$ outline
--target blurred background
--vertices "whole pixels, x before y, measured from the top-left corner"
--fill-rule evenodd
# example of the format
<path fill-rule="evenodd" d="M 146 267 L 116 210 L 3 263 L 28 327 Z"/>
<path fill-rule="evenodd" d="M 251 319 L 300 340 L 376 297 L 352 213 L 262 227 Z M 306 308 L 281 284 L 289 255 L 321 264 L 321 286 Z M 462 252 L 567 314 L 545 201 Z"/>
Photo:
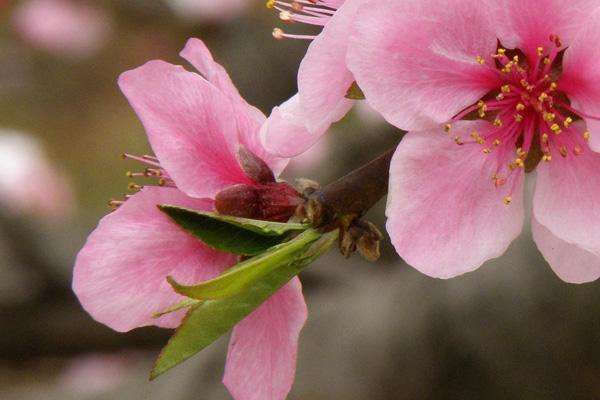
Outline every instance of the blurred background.
<path fill-rule="evenodd" d="M 230 398 L 221 382 L 228 338 L 221 339 L 201 354 L 152 383 L 146 381 L 152 362 L 171 332 L 148 327 L 121 335 L 93 321 L 80 307 L 69 287 L 74 256 L 100 218 L 109 211 L 107 200 L 126 194 L 130 164 L 119 157 L 122 152 L 145 153 L 149 150 L 142 127 L 116 86 L 118 74 L 155 58 L 183 64 L 176 55 L 189 37 L 201 37 L 229 72 L 243 96 L 266 113 L 294 93 L 297 68 L 308 43 L 301 41 L 273 41 L 270 30 L 280 23 L 260 0 L 0 0 L 0 399 L 123 399 L 218 400 Z M 356 256 L 347 262 L 333 251 L 302 275 L 311 315 L 301 337 L 297 379 L 290 400 L 493 399 L 600 399 L 600 282 L 578 286 L 562 283 L 542 260 L 527 229 L 501 258 L 468 275 L 448 281 L 431 279 L 403 264 L 386 241 L 381 262 L 370 264 Z M 398 133 L 361 104 L 313 149 L 292 163 L 285 176 L 311 178 L 326 184 L 398 143 Z M 384 200 L 369 215 L 383 228 Z"/>

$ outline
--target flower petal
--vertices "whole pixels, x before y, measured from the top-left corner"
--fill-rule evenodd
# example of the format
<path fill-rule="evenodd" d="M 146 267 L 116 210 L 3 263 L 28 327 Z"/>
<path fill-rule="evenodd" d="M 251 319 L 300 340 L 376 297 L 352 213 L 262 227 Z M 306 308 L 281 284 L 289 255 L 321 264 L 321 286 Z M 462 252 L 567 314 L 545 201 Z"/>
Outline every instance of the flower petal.
<path fill-rule="evenodd" d="M 570 46 L 565 52 L 563 60 L 563 71 L 560 79 L 559 86 L 567 95 L 576 109 L 588 115 L 600 117 L 600 50 L 597 45 L 600 40 L 600 12 L 595 12 L 582 29 Z M 595 152 L 600 152 L 600 121 L 593 119 L 585 118 L 587 126 L 591 133 L 590 146 Z"/>
<path fill-rule="evenodd" d="M 552 162 L 540 164 L 537 169 L 537 181 L 533 204 L 534 217 L 556 237 L 570 244 L 574 244 L 592 253 L 600 254 L 600 200 L 600 154 L 590 151 L 586 151 L 579 156 L 568 155 L 567 159 L 560 156 L 553 157 Z"/>
<path fill-rule="evenodd" d="M 353 76 L 346 66 L 346 55 L 351 29 L 356 17 L 356 9 L 366 0 L 346 0 L 324 27 L 321 33 L 314 39 L 309 47 L 305 56 L 300 65 L 298 75 L 298 88 L 301 105 L 305 113 L 307 129 L 313 133 L 322 131 L 327 129 L 328 125 L 340 119 L 335 110 L 342 108 L 347 112 L 354 102 L 345 97 L 354 80 Z"/>
<path fill-rule="evenodd" d="M 521 232 L 524 216 L 522 186 L 522 176 L 516 183 L 517 189 L 509 206 L 503 204 L 503 193 L 495 187 L 490 178 L 496 170 L 496 163 L 492 161 L 494 153 L 486 157 L 481 151 L 481 147 L 475 144 L 457 145 L 440 131 L 414 132 L 408 133 L 398 147 L 391 164 L 390 173 L 390 186 L 386 214 L 388 218 L 387 230 L 398 253 L 409 264 L 429 276 L 441 278 L 450 278 L 476 269 L 486 261 L 502 254 L 511 242 Z M 462 122 L 456 124 L 452 129 L 469 131 L 476 129 L 484 131 L 486 122 Z"/>
<path fill-rule="evenodd" d="M 260 133 L 264 146 L 268 151 L 281 157 L 293 157 L 303 153 L 312 146 L 319 140 L 329 127 L 330 122 L 328 121 L 314 131 L 309 131 L 305 124 L 308 118 L 305 117 L 305 113 L 300 104 L 299 95 L 295 95 L 289 99 L 278 107 L 274 107 L 271 114 L 261 129 Z M 334 110 L 333 114 L 335 121 L 344 116 L 352 105 L 344 102 L 339 104 L 338 109 Z"/>
<path fill-rule="evenodd" d="M 119 79 L 120 87 L 144 125 L 151 145 L 162 165 L 182 191 L 193 197 L 213 197 L 223 188 L 240 183 L 251 184 L 251 180 L 243 172 L 236 159 L 238 144 L 238 127 L 234 117 L 236 110 L 226 96 L 203 78 L 180 67 L 160 61 L 150 61 L 142 66 L 122 74 Z"/>
<path fill-rule="evenodd" d="M 167 327 L 176 327 L 184 315 L 180 312 L 166 315 L 158 319 L 151 318 L 153 313 L 162 311 L 184 298 L 175 293 L 165 279 L 170 274 L 179 282 L 190 284 L 213 278 L 236 261 L 234 256 L 212 250 L 185 232 L 156 208 L 157 204 L 170 204 L 202 210 L 212 210 L 212 201 L 191 199 L 178 190 L 170 188 L 146 187 L 126 201 L 119 209 L 103 218 L 78 255 L 74 269 L 73 289 L 86 311 L 96 320 L 118 331 L 127 331 L 137 327 L 152 325 Z"/>
<path fill-rule="evenodd" d="M 295 375 L 297 350 L 299 333 L 307 319 L 307 310 L 299 279 L 295 278 L 281 289 L 235 327 L 231 338 L 223 382 L 236 400 L 284 400 L 292 387 Z"/>
<path fill-rule="evenodd" d="M 597 0 L 570 0 L 567 7 L 563 0 L 504 0 L 502 8 L 506 13 L 507 20 L 504 30 L 500 35 L 500 39 L 503 45 L 512 48 L 520 48 L 531 59 L 535 59 L 537 55 L 536 49 L 540 46 L 545 47 L 550 46 L 549 35 L 558 35 L 565 46 L 570 46 L 575 43 L 573 39 L 586 20 L 599 6 Z"/>
<path fill-rule="evenodd" d="M 443 123 L 499 85 L 499 79 L 491 67 L 494 63 L 489 56 L 496 51 L 497 39 L 494 30 L 495 8 L 474 0 L 454 2 L 450 5 L 444 0 L 413 0 L 388 2 L 377 0 L 370 0 L 358 10 L 360 16 L 355 25 L 355 33 L 351 39 L 348 52 L 348 65 L 366 96 L 367 101 L 391 123 L 404 130 L 418 130 L 431 127 L 432 123 Z M 479 65 L 476 60 L 477 56 L 485 58 L 488 66 Z"/>
<path fill-rule="evenodd" d="M 247 148 L 266 162 L 277 176 L 284 169 L 289 160 L 280 158 L 273 155 L 266 151 L 260 140 L 259 134 L 261 125 L 265 122 L 266 119 L 263 113 L 255 107 L 247 103 L 241 96 L 225 69 L 219 64 L 215 62 L 210 52 L 204 43 L 200 39 L 192 38 L 187 41 L 185 48 L 181 51 L 180 55 L 196 68 L 201 75 L 203 76 L 232 101 L 236 112 L 230 117 L 235 119 L 238 124 L 238 129 L 239 141 Z"/>
<path fill-rule="evenodd" d="M 573 244 L 570 244 L 558 238 L 554 235 L 546 228 L 533 218 L 532 227 L 533 237 L 539 249 L 556 274 L 563 280 L 570 283 L 584 283 L 596 280 L 600 277 L 600 255 L 589 252 Z"/>

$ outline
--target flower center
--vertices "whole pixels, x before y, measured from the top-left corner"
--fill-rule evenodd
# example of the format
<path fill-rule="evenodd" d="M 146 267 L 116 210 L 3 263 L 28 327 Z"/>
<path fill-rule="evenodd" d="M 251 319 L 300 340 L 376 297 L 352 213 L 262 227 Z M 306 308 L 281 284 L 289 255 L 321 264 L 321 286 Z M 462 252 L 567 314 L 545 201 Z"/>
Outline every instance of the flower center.
<path fill-rule="evenodd" d="M 343 1 L 337 0 L 295 0 L 291 1 L 273 0 L 268 0 L 266 4 L 266 8 L 278 10 L 280 20 L 287 24 L 298 23 L 296 22 L 314 26 L 324 26 L 335 13 Z M 290 34 L 285 32 L 280 28 L 274 28 L 273 33 L 274 38 L 280 40 L 285 38 L 310 40 L 314 39 L 317 35 L 301 34 Z"/>
<path fill-rule="evenodd" d="M 458 145 L 473 144 L 481 145 L 483 153 L 493 158 L 498 165 L 491 179 L 497 188 L 512 182 L 509 192 L 504 198 L 506 205 L 512 202 L 512 193 L 516 187 L 519 175 L 534 169 L 541 160 L 548 162 L 558 156 L 565 158 L 576 157 L 589 150 L 587 143 L 591 133 L 575 122 L 583 118 L 593 118 L 571 107 L 569 99 L 559 88 L 561 49 L 562 45 L 558 36 L 550 35 L 549 46 L 538 46 L 536 60 L 529 60 L 517 51 L 509 51 L 501 47 L 492 57 L 495 61 L 495 65 L 488 65 L 483 57 L 479 56 L 475 60 L 485 68 L 490 68 L 499 76 L 503 83 L 500 87 L 454 117 L 445 127 L 446 132 L 452 131 L 452 122 L 471 117 L 483 119 L 493 123 L 492 127 L 483 132 L 473 131 L 467 137 L 455 134 L 454 139 Z"/>

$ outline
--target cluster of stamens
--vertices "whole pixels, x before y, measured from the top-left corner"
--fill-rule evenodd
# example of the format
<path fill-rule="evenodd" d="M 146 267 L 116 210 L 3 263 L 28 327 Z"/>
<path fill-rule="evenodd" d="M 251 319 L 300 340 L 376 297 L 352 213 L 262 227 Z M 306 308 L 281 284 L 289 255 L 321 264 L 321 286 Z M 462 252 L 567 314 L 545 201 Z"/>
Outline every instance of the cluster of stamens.
<path fill-rule="evenodd" d="M 515 52 L 511 57 L 508 50 L 500 48 L 491 56 L 495 65 L 489 65 L 483 56 L 476 56 L 476 62 L 485 68 L 490 68 L 504 81 L 496 93 L 492 93 L 460 113 L 445 125 L 445 131 L 451 135 L 453 122 L 472 116 L 492 122 L 493 127 L 484 132 L 474 132 L 452 135 L 457 145 L 474 144 L 482 146 L 482 152 L 487 155 L 495 155 L 498 166 L 491 178 L 496 187 L 502 187 L 509 182 L 513 183 L 504 199 L 505 204 L 511 203 L 518 176 L 530 165 L 535 166 L 540 161 L 550 162 L 557 154 L 564 158 L 581 156 L 587 147 L 587 142 L 590 138 L 590 132 L 578 130 L 572 125 L 575 121 L 584 118 L 598 119 L 573 109 L 566 95 L 559 91 L 559 86 L 555 72 L 562 45 L 559 38 L 553 35 L 550 38 L 551 46 L 547 49 L 541 46 L 537 48 L 537 56 L 532 64 Z"/>
<path fill-rule="evenodd" d="M 146 166 L 142 171 L 136 172 L 128 171 L 126 174 L 127 177 L 132 179 L 139 178 L 146 178 L 155 179 L 156 186 L 162 186 L 175 187 L 175 184 L 162 167 L 156 157 L 149 155 L 138 156 L 126 153 L 122 154 L 122 159 L 130 159 L 141 163 Z M 133 194 L 126 194 L 122 200 L 114 199 L 109 200 L 108 205 L 114 210 L 121 206 Z M 135 193 L 143 188 L 144 186 L 132 181 L 128 185 L 128 190 Z"/>
<path fill-rule="evenodd" d="M 335 3 L 330 0 L 294 0 L 290 1 L 276 0 L 268 0 L 266 4 L 267 8 L 279 11 L 279 19 L 287 24 L 297 23 L 301 23 L 314 26 L 324 26 L 334 14 L 337 9 Z M 292 34 L 284 32 L 281 28 L 274 28 L 273 33 L 274 38 L 280 40 L 286 38 L 311 40 L 315 38 L 315 35 L 301 34 Z"/>

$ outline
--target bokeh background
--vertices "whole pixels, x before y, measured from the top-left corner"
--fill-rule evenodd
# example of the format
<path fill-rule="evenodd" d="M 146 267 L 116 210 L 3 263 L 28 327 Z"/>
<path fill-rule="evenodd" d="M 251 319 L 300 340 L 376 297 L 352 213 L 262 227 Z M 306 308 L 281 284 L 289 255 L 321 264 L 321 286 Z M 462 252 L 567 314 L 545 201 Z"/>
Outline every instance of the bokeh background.
<path fill-rule="evenodd" d="M 244 97 L 266 113 L 295 92 L 295 72 L 308 43 L 301 41 L 273 41 L 270 30 L 280 23 L 260 0 L 234 1 L 224 10 L 225 0 L 0 0 L 0 399 L 123 399 L 218 400 L 230 398 L 221 383 L 227 342 L 225 337 L 201 354 L 152 383 L 146 380 L 154 358 L 170 332 L 149 327 L 120 335 L 93 321 L 80 307 L 69 286 L 73 261 L 86 236 L 108 210 L 107 200 L 127 193 L 126 171 L 134 166 L 120 158 L 121 152 L 144 153 L 149 151 L 142 126 L 115 85 L 119 73 L 155 58 L 182 63 L 176 55 L 189 37 L 201 37 L 229 72 Z M 540 256 L 527 230 L 503 257 L 470 274 L 448 281 L 431 279 L 416 272 L 397 257 L 386 240 L 381 261 L 373 265 L 356 256 L 346 261 L 333 251 L 302 275 L 311 316 L 302 334 L 296 382 L 290 400 L 473 399 L 600 399 L 600 283 L 571 285 L 560 282 Z M 326 184 L 397 143 L 400 134 L 362 104 L 332 130 L 313 150 L 294 161 L 286 172 L 287 178 L 308 177 Z M 384 200 L 368 216 L 383 227 Z M 285 27 L 299 32 L 302 27 Z"/>

